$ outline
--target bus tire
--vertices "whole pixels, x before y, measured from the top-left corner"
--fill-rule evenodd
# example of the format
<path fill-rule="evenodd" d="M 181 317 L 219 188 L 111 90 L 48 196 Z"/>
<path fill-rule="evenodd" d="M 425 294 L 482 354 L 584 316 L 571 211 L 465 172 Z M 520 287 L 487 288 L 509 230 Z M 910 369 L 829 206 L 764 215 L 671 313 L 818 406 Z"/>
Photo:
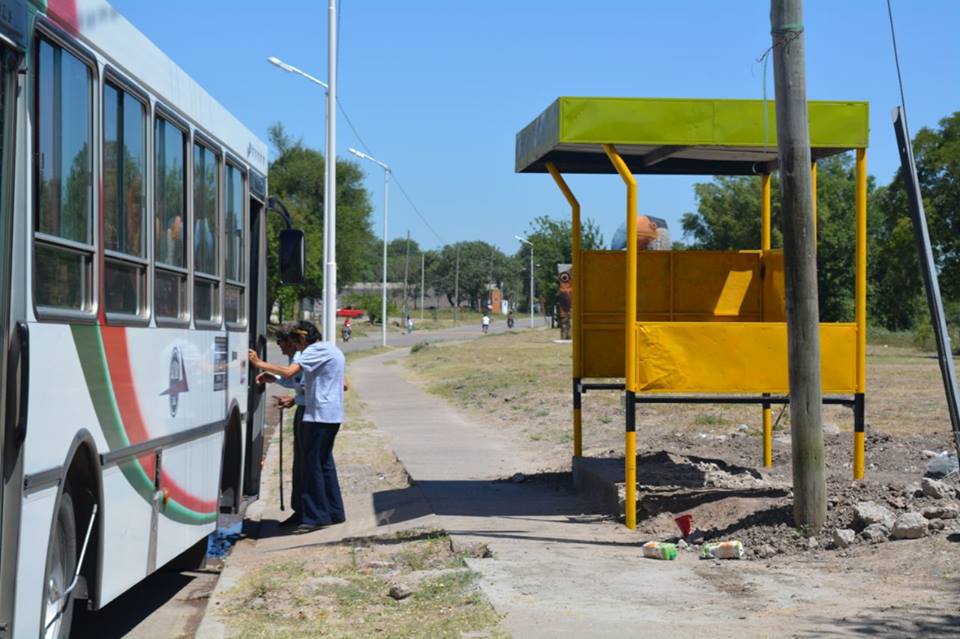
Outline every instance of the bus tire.
<path fill-rule="evenodd" d="M 65 487 L 60 498 L 51 534 L 47 556 L 42 605 L 43 613 L 43 624 L 41 636 L 48 638 L 69 638 L 73 617 L 74 597 L 72 592 L 64 606 L 60 600 L 62 592 L 67 589 L 73 579 L 77 560 L 77 541 L 76 522 L 72 499 L 68 488 Z M 62 606 L 62 613 L 59 618 L 52 622 Z"/>

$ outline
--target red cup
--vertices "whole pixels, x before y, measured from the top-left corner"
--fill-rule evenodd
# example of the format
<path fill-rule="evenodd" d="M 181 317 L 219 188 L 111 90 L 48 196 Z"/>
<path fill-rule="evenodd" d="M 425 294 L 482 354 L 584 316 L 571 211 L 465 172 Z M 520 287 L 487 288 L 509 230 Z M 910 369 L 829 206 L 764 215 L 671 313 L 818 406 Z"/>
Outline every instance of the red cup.
<path fill-rule="evenodd" d="M 687 515 L 682 515 L 675 518 L 675 522 L 680 530 L 682 538 L 686 538 L 692 533 L 692 515 L 686 514 Z"/>

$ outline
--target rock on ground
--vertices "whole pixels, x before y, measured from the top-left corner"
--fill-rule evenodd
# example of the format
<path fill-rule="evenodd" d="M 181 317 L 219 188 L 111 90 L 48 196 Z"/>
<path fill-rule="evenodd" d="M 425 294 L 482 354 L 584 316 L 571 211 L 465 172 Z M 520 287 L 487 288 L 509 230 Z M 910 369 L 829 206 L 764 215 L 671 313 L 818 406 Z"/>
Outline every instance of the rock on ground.
<path fill-rule="evenodd" d="M 921 488 L 924 495 L 936 499 L 943 499 L 953 497 L 955 491 L 948 485 L 941 481 L 927 477 L 924 477 L 921 482 Z"/>
<path fill-rule="evenodd" d="M 855 508 L 856 518 L 859 523 L 865 527 L 869 527 L 875 524 L 880 524 L 888 529 L 892 528 L 895 522 L 896 518 L 893 512 L 884 506 L 872 501 L 858 502 Z"/>
<path fill-rule="evenodd" d="M 900 515 L 896 520 L 891 534 L 894 539 L 915 539 L 925 536 L 928 532 L 928 524 L 926 519 L 921 513 L 915 512 L 908 512 Z"/>
<path fill-rule="evenodd" d="M 921 513 L 925 518 L 933 520 L 942 519 L 957 519 L 960 514 L 960 509 L 952 505 L 946 505 L 944 506 L 929 506 L 922 509 Z"/>
<path fill-rule="evenodd" d="M 835 547 L 841 549 L 846 548 L 853 544 L 855 540 L 855 532 L 851 529 L 834 529 L 832 540 Z"/>
<path fill-rule="evenodd" d="M 886 540 L 890 532 L 890 528 L 883 524 L 875 523 L 866 527 L 861 533 L 862 538 L 869 543 L 879 543 Z"/>

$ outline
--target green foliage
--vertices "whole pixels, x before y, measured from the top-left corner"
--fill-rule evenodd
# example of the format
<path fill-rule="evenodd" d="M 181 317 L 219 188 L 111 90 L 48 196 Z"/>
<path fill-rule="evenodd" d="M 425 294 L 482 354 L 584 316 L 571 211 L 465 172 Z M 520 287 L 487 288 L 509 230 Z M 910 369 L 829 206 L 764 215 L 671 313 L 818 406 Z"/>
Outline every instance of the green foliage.
<path fill-rule="evenodd" d="M 319 151 L 305 147 L 300 141 L 293 142 L 278 122 L 270 128 L 269 135 L 278 155 L 269 168 L 269 186 L 271 195 L 277 196 L 290 211 L 294 227 L 304 230 L 307 247 L 305 280 L 301 285 L 279 287 L 276 251 L 279 231 L 285 226 L 278 216 L 271 216 L 268 229 L 268 300 L 280 299 L 286 309 L 292 308 L 301 297 L 321 297 L 323 281 L 323 221 L 324 157 Z M 337 160 L 336 222 L 337 244 L 337 278 L 340 287 L 359 281 L 372 279 L 374 265 L 371 256 L 376 254 L 376 241 L 371 224 L 372 208 L 367 191 L 362 187 L 363 171 L 355 162 Z"/>
<path fill-rule="evenodd" d="M 874 321 L 891 330 L 917 328 L 919 341 L 923 343 L 932 338 L 926 318 L 927 313 L 918 258 L 901 169 L 888 187 L 878 190 L 870 258 L 870 304 Z M 960 111 L 940 120 L 938 129 L 923 128 L 914 137 L 913 146 L 918 176 L 943 298 L 948 302 L 960 300 Z M 948 320 L 960 319 L 948 311 Z"/>
<path fill-rule="evenodd" d="M 509 274 L 508 258 L 497 248 L 485 242 L 479 241 L 468 241 L 442 247 L 439 251 L 428 251 L 426 265 L 428 286 L 432 286 L 446 295 L 451 305 L 455 304 L 458 256 L 459 252 L 459 302 L 466 302 L 469 307 L 480 310 L 487 297 L 490 285 L 500 287 Z"/>
<path fill-rule="evenodd" d="M 535 268 L 535 291 L 537 298 L 544 301 L 547 309 L 553 309 L 556 304 L 559 291 L 558 264 L 572 264 L 572 223 L 568 220 L 541 216 L 533 220 L 527 238 L 533 245 Z M 530 310 L 526 305 L 529 298 L 529 257 L 530 246 L 523 244 L 513 258 L 515 278 L 522 282 L 523 289 L 521 309 Z M 583 250 L 595 250 L 603 248 L 603 237 L 596 223 L 589 219 L 582 223 L 581 242 Z"/>

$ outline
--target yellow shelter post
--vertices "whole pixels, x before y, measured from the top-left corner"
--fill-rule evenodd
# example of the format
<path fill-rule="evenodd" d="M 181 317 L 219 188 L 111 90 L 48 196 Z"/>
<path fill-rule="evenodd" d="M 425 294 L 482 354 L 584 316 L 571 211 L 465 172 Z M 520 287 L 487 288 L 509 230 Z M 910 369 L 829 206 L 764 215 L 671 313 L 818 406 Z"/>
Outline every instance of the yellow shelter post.
<path fill-rule="evenodd" d="M 813 160 L 811 168 L 812 195 L 813 223 L 815 245 L 817 244 L 818 234 L 817 200 L 817 162 Z"/>
<path fill-rule="evenodd" d="M 613 145 L 604 143 L 603 148 L 618 173 L 626 185 L 627 192 L 626 251 L 625 286 L 625 316 L 624 320 L 625 340 L 625 514 L 625 526 L 630 529 L 636 529 L 636 398 L 635 394 L 638 389 L 637 378 L 637 340 L 636 331 L 637 309 L 637 182 L 628 167 Z"/>
<path fill-rule="evenodd" d="M 866 387 L 866 306 L 867 272 L 866 258 L 867 244 L 867 183 L 866 148 L 857 148 L 856 153 L 856 171 L 855 175 L 856 187 L 856 274 L 855 297 L 855 318 L 857 330 L 856 355 L 857 376 L 855 401 L 853 478 L 859 480 L 864 477 L 865 439 L 864 398 Z"/>
<path fill-rule="evenodd" d="M 582 279 L 581 274 L 582 254 L 580 212 L 580 205 L 559 171 L 553 163 L 547 162 L 546 167 L 571 207 L 572 226 L 573 310 L 572 350 L 573 412 L 573 425 L 574 457 L 582 457 L 582 425 L 580 384 L 582 377 L 582 303 Z"/>
<path fill-rule="evenodd" d="M 771 250 L 772 241 L 771 216 L 771 174 L 761 174 L 761 250 L 765 252 Z M 763 467 L 769 468 L 773 467 L 772 430 L 771 409 L 770 404 L 762 404 Z"/>

